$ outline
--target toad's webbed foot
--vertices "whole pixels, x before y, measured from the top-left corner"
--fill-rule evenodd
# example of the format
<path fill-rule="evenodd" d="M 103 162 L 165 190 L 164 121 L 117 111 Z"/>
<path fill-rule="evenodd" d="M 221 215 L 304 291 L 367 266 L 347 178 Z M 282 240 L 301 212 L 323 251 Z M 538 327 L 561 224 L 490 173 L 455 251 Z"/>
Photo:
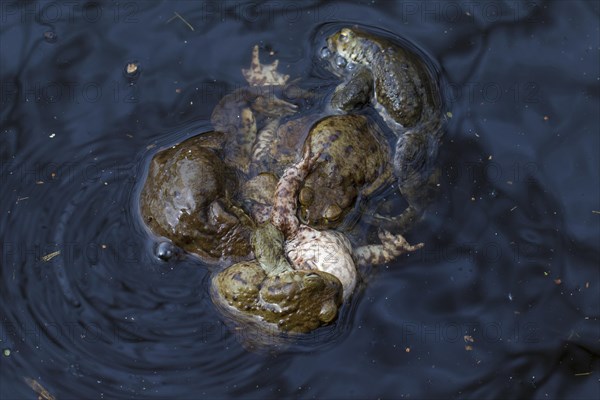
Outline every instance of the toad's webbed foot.
<path fill-rule="evenodd" d="M 389 231 L 398 232 L 403 234 L 411 230 L 421 218 L 423 214 L 423 209 L 418 209 L 412 206 L 408 206 L 400 215 L 389 215 L 386 213 L 372 213 L 366 212 L 362 214 L 361 219 L 367 223 Z"/>
<path fill-rule="evenodd" d="M 396 258 L 402 254 L 415 251 L 423 247 L 423 242 L 415 245 L 410 245 L 401 234 L 394 235 L 387 231 L 380 231 L 379 236 L 382 245 L 372 245 L 362 246 L 354 250 L 354 255 L 358 264 L 361 265 L 378 265 L 393 261 Z"/>
<path fill-rule="evenodd" d="M 249 69 L 242 69 L 242 74 L 249 84 L 251 86 L 281 85 L 285 85 L 290 76 L 277 72 L 279 61 L 275 60 L 270 64 L 264 64 L 260 63 L 258 44 L 253 47 L 251 64 Z"/>
<path fill-rule="evenodd" d="M 251 104 L 252 110 L 260 116 L 270 118 L 276 118 L 293 115 L 299 110 L 297 105 L 280 98 L 275 94 L 275 90 L 272 91 L 267 91 L 254 99 Z"/>

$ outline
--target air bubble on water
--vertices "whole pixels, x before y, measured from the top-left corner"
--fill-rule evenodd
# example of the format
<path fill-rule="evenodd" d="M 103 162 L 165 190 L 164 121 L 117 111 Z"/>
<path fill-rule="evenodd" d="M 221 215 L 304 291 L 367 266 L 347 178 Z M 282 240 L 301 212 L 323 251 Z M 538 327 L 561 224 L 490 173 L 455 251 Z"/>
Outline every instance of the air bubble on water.
<path fill-rule="evenodd" d="M 347 62 L 345 58 L 340 56 L 338 56 L 335 61 L 337 66 L 342 68 L 346 66 Z"/>
<path fill-rule="evenodd" d="M 323 47 L 320 51 L 320 57 L 326 59 L 324 58 L 329 58 L 331 56 L 331 52 L 327 47 Z"/>
<path fill-rule="evenodd" d="M 179 252 L 178 248 L 168 241 L 164 241 L 160 243 L 155 247 L 155 256 L 160 259 L 164 261 L 168 261 L 177 256 Z"/>

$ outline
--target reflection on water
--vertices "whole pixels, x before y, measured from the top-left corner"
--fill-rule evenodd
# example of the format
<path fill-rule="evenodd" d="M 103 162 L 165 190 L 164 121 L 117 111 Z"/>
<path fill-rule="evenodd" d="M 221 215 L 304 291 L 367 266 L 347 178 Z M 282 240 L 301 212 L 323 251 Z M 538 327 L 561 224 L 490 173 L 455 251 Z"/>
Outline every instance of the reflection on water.
<path fill-rule="evenodd" d="M 271 397 L 493 397 L 594 397 L 598 392 L 599 285 L 598 118 L 597 3 L 487 2 L 310 3 L 233 2 L 128 2 L 105 5 L 83 2 L 3 2 L 0 6 L 1 101 L 0 152 L 2 258 L 1 262 L 0 391 L 2 398 L 28 398 L 42 387 L 57 398 Z M 208 271 L 192 258 L 164 263 L 151 256 L 153 244 L 132 208 L 148 157 L 160 148 L 207 130 L 211 110 L 221 97 L 244 83 L 239 72 L 255 42 L 274 50 L 284 73 L 333 84 L 332 77 L 312 67 L 324 24 L 334 21 L 359 22 L 388 30 L 415 43 L 442 66 L 451 117 L 440 156 L 442 168 L 441 196 L 409 239 L 426 242 L 425 249 L 375 271 L 336 327 L 317 331 L 289 351 L 277 355 L 249 353 L 239 344 L 239 334 L 222 324 L 208 296 Z M 140 72 L 133 83 L 123 72 L 129 62 L 139 61 Z"/>

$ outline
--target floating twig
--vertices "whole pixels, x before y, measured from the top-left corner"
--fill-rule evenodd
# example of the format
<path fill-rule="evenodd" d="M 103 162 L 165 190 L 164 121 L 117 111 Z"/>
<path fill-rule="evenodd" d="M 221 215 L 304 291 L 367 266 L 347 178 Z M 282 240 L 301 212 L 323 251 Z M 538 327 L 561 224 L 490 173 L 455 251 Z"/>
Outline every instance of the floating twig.
<path fill-rule="evenodd" d="M 194 29 L 192 25 L 182 16 L 177 12 L 175 10 L 174 14 L 176 14 L 168 20 L 167 23 L 169 23 L 173 20 L 177 18 L 178 18 L 183 22 L 189 27 L 191 31 L 194 31 Z"/>
<path fill-rule="evenodd" d="M 24 379 L 28 386 L 33 390 L 39 395 L 39 399 L 46 400 L 55 400 L 55 397 L 38 382 L 34 379 L 26 377 Z"/>
<path fill-rule="evenodd" d="M 53 258 L 59 255 L 60 254 L 60 250 L 59 250 L 46 255 L 41 258 L 42 261 L 47 262 L 51 260 Z"/>

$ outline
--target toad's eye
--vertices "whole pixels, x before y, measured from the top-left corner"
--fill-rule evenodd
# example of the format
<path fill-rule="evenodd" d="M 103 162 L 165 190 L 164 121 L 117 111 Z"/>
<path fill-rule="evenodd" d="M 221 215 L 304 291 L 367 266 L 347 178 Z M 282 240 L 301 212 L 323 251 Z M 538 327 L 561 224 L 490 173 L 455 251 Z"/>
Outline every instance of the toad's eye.
<path fill-rule="evenodd" d="M 304 282 L 307 286 L 318 287 L 322 287 L 324 286 L 324 282 L 320 275 L 319 275 L 315 273 L 310 273 L 304 276 Z"/>
<path fill-rule="evenodd" d="M 339 219 L 342 213 L 342 209 L 336 204 L 331 204 L 325 211 L 323 217 L 328 221 L 335 221 Z"/>
<path fill-rule="evenodd" d="M 309 206 L 313 203 L 314 199 L 314 191 L 309 187 L 305 186 L 300 190 L 299 197 L 300 204 L 304 206 Z"/>
<path fill-rule="evenodd" d="M 350 30 L 348 29 L 341 29 L 339 37 L 341 42 L 348 42 L 348 41 L 350 38 Z"/>

